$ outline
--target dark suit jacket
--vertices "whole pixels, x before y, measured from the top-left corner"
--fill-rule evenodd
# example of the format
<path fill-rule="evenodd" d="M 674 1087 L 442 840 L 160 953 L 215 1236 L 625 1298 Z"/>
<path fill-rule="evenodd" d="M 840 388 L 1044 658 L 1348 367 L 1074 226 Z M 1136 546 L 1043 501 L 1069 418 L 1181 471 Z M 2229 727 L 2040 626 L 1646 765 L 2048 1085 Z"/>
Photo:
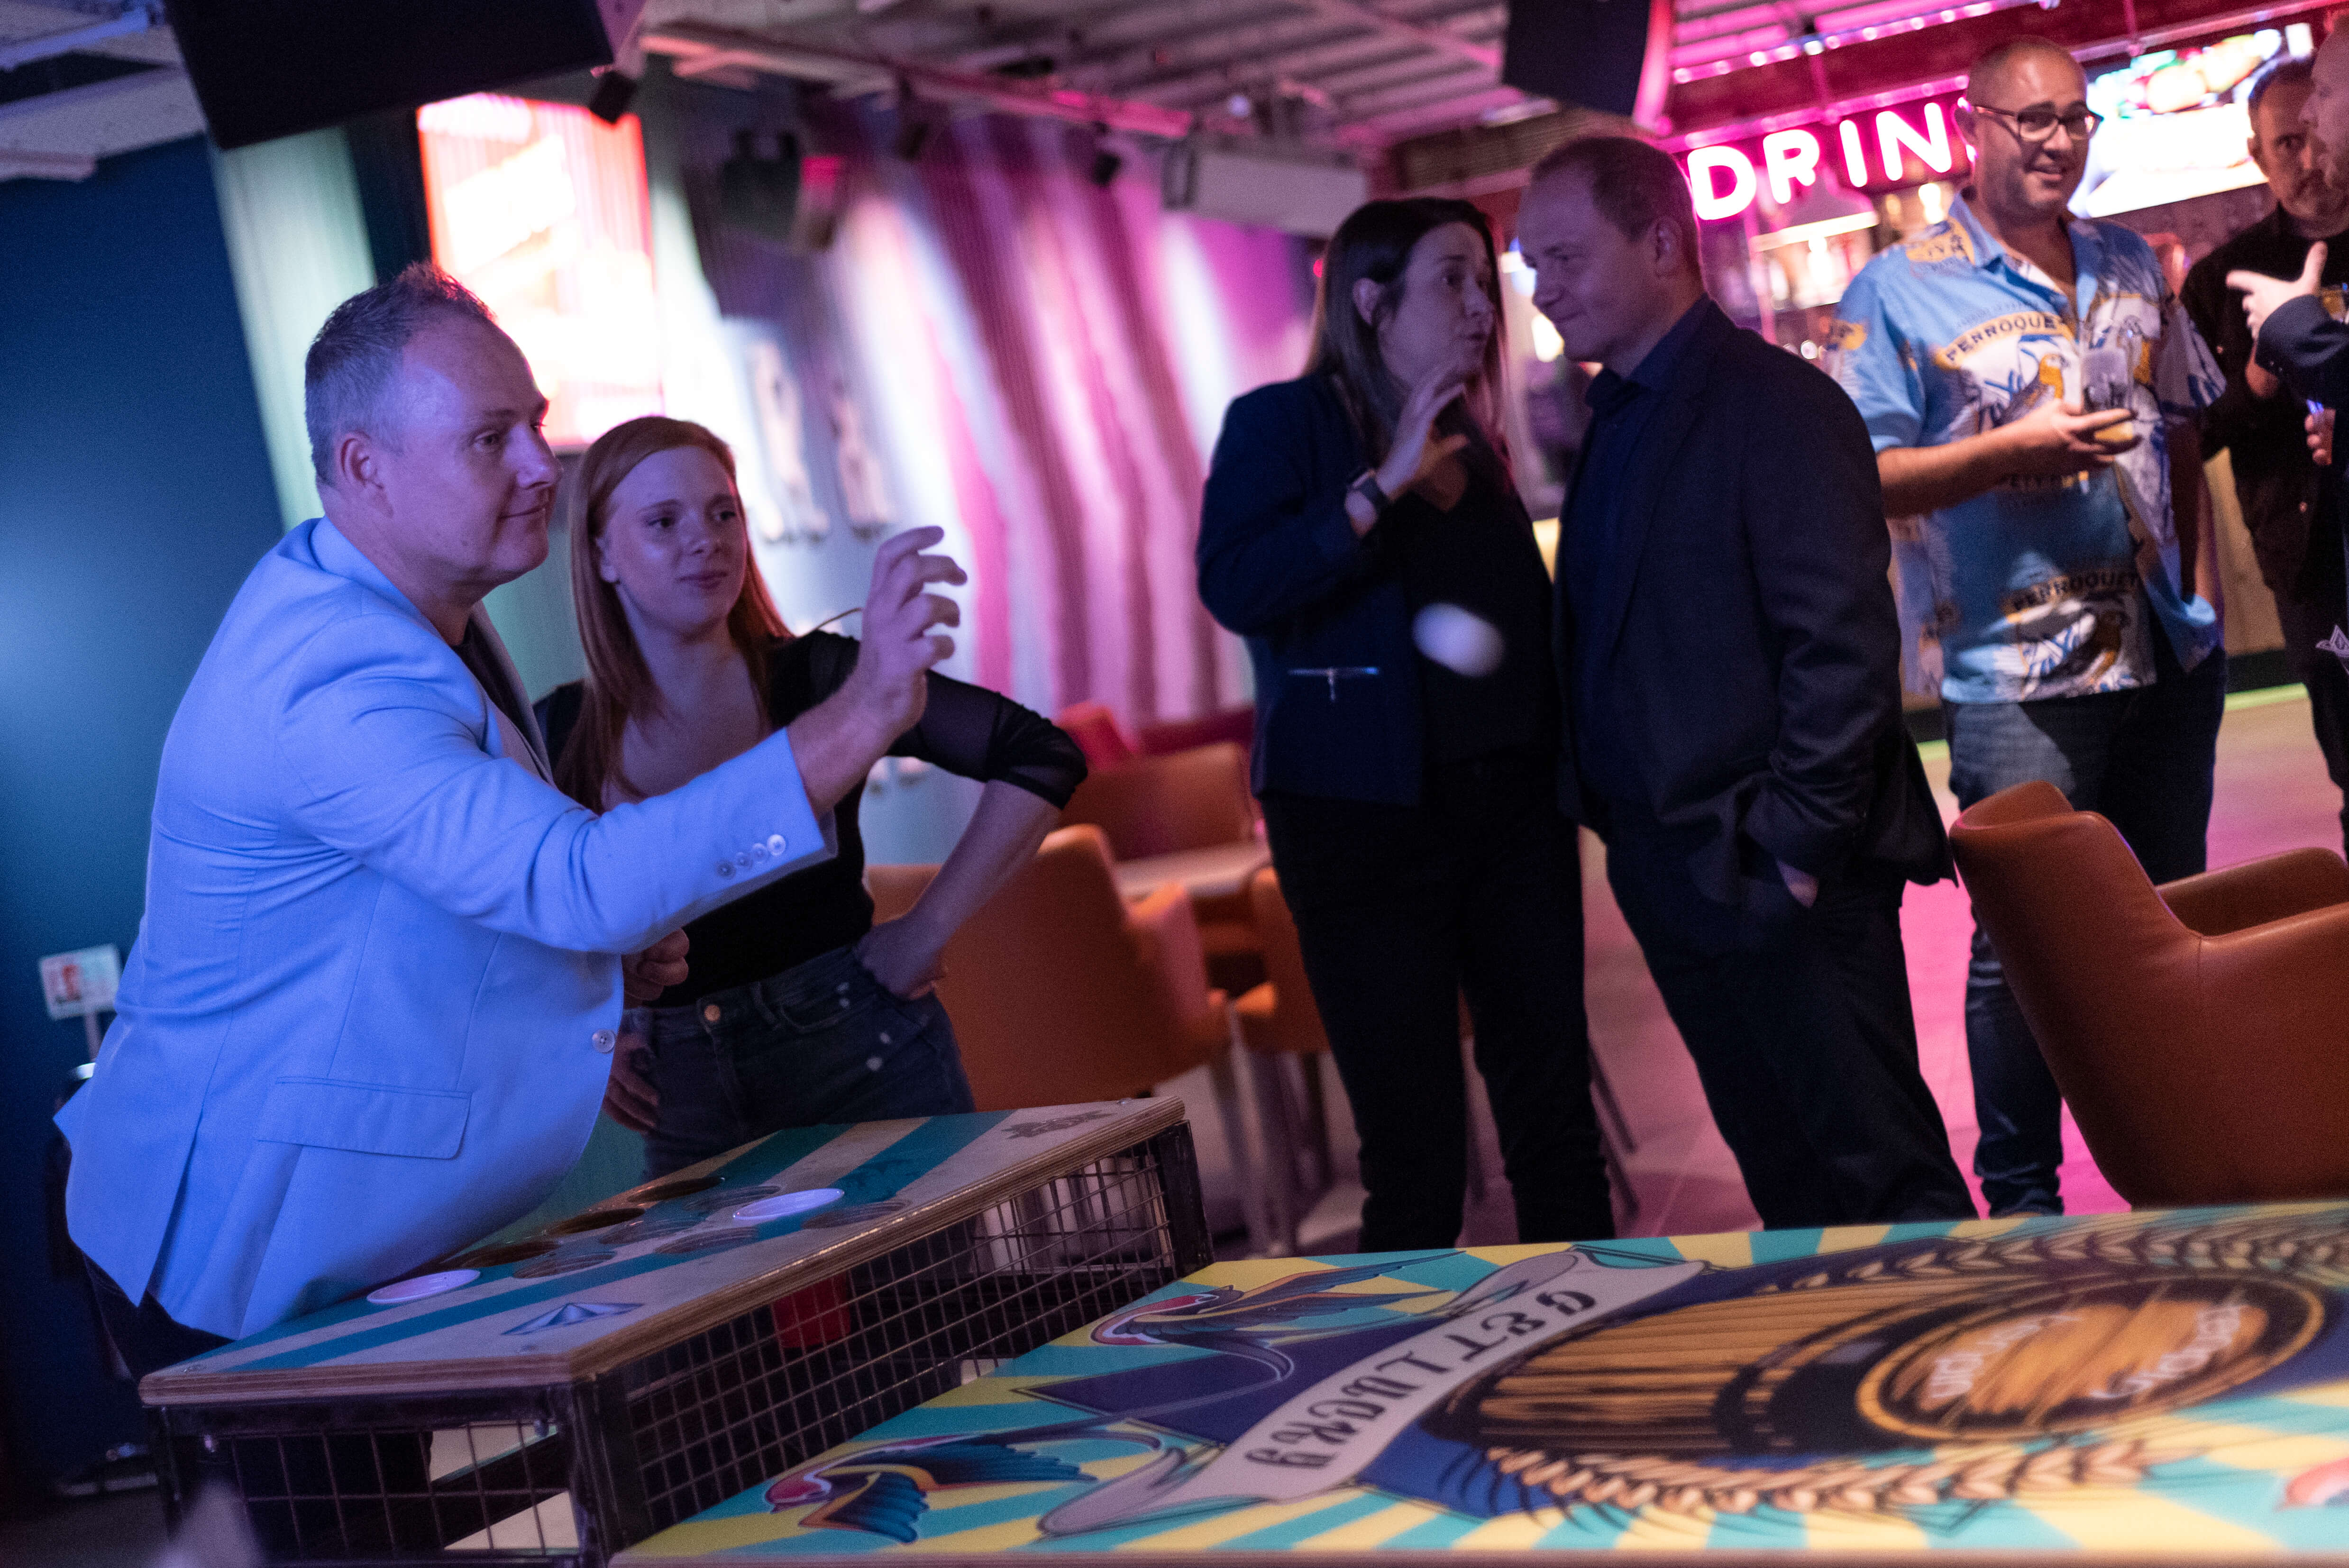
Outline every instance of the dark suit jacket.
<path fill-rule="evenodd" d="M 2224 393 L 2199 416 L 2204 456 L 2230 451 L 2234 484 L 2263 581 L 2273 593 L 2305 603 L 2340 600 L 2344 556 L 2332 494 L 2306 447 L 2302 398 L 2287 394 L 2261 400 L 2251 393 L 2244 373 L 2254 350 L 2240 293 L 2226 286 L 2228 273 L 2240 269 L 2286 278 L 2299 273 L 2312 242 L 2293 231 L 2287 214 L 2280 209 L 2222 243 L 2193 266 L 2180 293 L 2183 304 L 2227 377 Z M 2335 240 L 2328 253 L 2323 282 L 2334 284 L 2349 282 L 2349 244 Z"/>
<path fill-rule="evenodd" d="M 2315 297 L 2290 299 L 2268 315 L 2257 346 L 2262 362 L 2277 370 L 2299 396 L 2336 410 L 2349 405 L 2349 325 L 2334 321 Z M 2335 439 L 2333 470 L 2337 477 L 2349 463 L 2349 441 Z"/>
<path fill-rule="evenodd" d="M 1202 601 L 1218 622 L 1244 638 L 1254 667 L 1257 717 L 1251 781 L 1258 794 L 1269 790 L 1398 804 L 1416 804 L 1423 769 L 1421 696 L 1405 592 L 1398 574 L 1383 568 L 1386 520 L 1359 539 L 1344 509 L 1345 490 L 1369 462 L 1332 383 L 1320 377 L 1266 386 L 1237 398 L 1228 408 L 1206 482 L 1196 561 Z M 1406 497 L 1394 510 L 1425 504 Z"/>
<path fill-rule="evenodd" d="M 1889 581 L 1889 543 L 1872 443 L 1855 407 L 1826 374 L 1743 330 L 1709 304 L 1619 484 L 1617 555 L 1604 592 L 1582 593 L 1612 711 L 1601 720 L 1578 713 L 1575 595 L 1561 583 L 1556 636 L 1568 714 L 1560 803 L 1568 814 L 1600 829 L 1676 843 L 1697 891 L 1722 905 L 1745 903 L 1740 881 L 1775 875 L 1766 856 L 1823 877 L 1873 861 L 1924 882 L 1949 873 L 1943 827 L 1900 714 L 1898 624 Z M 1641 799 L 1613 802 L 1583 799 L 1575 756 L 1602 733 L 1629 748 Z"/>

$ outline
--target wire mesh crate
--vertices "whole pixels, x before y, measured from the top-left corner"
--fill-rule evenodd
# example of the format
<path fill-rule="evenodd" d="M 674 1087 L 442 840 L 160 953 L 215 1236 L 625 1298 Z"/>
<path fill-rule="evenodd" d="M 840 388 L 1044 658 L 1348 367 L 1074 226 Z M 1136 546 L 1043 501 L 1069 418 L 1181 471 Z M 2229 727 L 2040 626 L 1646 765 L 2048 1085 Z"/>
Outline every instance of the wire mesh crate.
<path fill-rule="evenodd" d="M 240 1493 L 265 1554 L 278 1561 L 601 1564 L 613 1553 L 1105 1315 L 1211 1261 L 1189 1134 L 1178 1099 L 1145 1100 L 787 1131 L 570 1217 L 521 1243 L 481 1247 L 434 1266 L 454 1287 L 388 1305 L 354 1301 L 249 1338 L 145 1379 L 171 1510 L 215 1481 Z"/>

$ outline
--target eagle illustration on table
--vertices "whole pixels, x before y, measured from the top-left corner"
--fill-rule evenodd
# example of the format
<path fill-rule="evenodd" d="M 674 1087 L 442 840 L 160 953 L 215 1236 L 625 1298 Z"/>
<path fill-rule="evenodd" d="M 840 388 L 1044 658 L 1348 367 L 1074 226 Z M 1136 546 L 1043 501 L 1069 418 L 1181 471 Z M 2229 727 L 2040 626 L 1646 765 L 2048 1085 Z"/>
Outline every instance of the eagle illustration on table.
<path fill-rule="evenodd" d="M 1423 1551 L 1644 1544 L 1751 1551 L 1812 1546 L 2342 1550 L 2349 1530 L 2349 1206 L 2323 1204 L 1712 1237 L 1216 1265 L 645 1542 L 623 1557 L 630 1564 L 753 1556 L 885 1555 L 897 1549 L 1148 1550 Z"/>

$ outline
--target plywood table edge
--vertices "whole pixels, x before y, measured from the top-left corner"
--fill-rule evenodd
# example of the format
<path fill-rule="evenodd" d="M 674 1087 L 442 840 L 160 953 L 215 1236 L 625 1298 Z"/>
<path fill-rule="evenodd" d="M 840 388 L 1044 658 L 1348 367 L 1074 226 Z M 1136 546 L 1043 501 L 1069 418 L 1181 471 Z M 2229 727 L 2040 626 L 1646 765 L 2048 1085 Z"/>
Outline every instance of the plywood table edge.
<path fill-rule="evenodd" d="M 951 1199 L 891 1216 L 776 1268 L 719 1288 L 705 1296 L 560 1355 L 472 1360 L 391 1362 L 288 1369 L 276 1374 L 230 1370 L 171 1376 L 169 1368 L 149 1375 L 140 1385 L 141 1402 L 151 1408 L 367 1397 L 419 1397 L 588 1381 L 665 1346 L 679 1342 L 891 1250 L 908 1226 L 919 1223 L 924 1235 L 967 1219 L 1022 1191 L 1047 1172 L 1106 1158 L 1182 1124 L 1186 1109 L 1179 1096 L 1153 1097 L 1115 1103 L 1133 1109 L 1108 1125 L 1049 1146 Z"/>
<path fill-rule="evenodd" d="M 1146 1568 L 1154 1563 L 1195 1568 L 1302 1568 L 1314 1563 L 1375 1564 L 1379 1568 L 1522 1568 L 1528 1563 L 1623 1563 L 1627 1552 L 1618 1547 L 1538 1547 L 1452 1550 L 1312 1549 L 1267 1550 L 1176 1549 L 1156 1552 L 1136 1545 L 1090 1551 L 1054 1547 L 1048 1555 L 1011 1550 L 951 1551 L 925 1541 L 918 1561 L 942 1568 L 1001 1568 L 1022 1560 L 1073 1568 Z M 1837 1568 L 2047 1568 L 2075 1561 L 2088 1568 L 2349 1568 L 2349 1552 L 2193 1554 L 2036 1547 L 1999 1550 L 1926 1548 L 1886 1552 L 1787 1549 L 1657 1551 L 1642 1547 L 1629 1554 L 1645 1568 L 1782 1568 L 1815 1554 L 1831 1556 Z M 895 1552 L 762 1553 L 740 1547 L 704 1553 L 655 1556 L 635 1549 L 614 1554 L 612 1568 L 747 1568 L 771 1563 L 779 1568 L 872 1568 L 914 1556 Z"/>

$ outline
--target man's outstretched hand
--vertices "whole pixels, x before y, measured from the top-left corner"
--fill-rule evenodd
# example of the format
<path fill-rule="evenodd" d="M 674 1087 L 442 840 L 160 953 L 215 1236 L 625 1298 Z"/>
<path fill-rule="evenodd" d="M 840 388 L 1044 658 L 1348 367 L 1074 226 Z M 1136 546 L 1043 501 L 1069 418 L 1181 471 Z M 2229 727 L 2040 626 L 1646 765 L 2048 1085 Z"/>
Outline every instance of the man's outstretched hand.
<path fill-rule="evenodd" d="M 2290 299 L 2318 294 L 2328 250 L 2325 242 L 2312 244 L 2301 273 L 2294 279 L 2281 279 L 2245 270 L 2230 271 L 2225 281 L 2228 287 L 2243 292 L 2243 305 L 2255 347 L 2269 315 Z"/>
<path fill-rule="evenodd" d="M 960 585 L 968 581 L 965 572 L 948 556 L 923 552 L 945 538 L 943 529 L 926 527 L 909 530 L 886 541 L 876 554 L 869 595 L 861 622 L 857 663 L 842 693 L 893 740 L 921 719 L 926 704 L 928 670 L 954 652 L 954 638 L 934 628 L 957 626 L 961 612 L 954 600 L 926 591 L 931 584 Z"/>
<path fill-rule="evenodd" d="M 959 585 L 968 578 L 950 556 L 924 552 L 945 537 L 938 527 L 906 530 L 885 542 L 875 558 L 871 592 L 862 617 L 856 663 L 847 679 L 831 696 L 790 723 L 789 737 L 810 806 L 820 817 L 852 790 L 863 789 L 868 769 L 924 714 L 930 669 L 954 651 L 954 639 L 939 628 L 957 625 L 961 612 L 953 600 L 928 591 L 933 584 Z"/>

